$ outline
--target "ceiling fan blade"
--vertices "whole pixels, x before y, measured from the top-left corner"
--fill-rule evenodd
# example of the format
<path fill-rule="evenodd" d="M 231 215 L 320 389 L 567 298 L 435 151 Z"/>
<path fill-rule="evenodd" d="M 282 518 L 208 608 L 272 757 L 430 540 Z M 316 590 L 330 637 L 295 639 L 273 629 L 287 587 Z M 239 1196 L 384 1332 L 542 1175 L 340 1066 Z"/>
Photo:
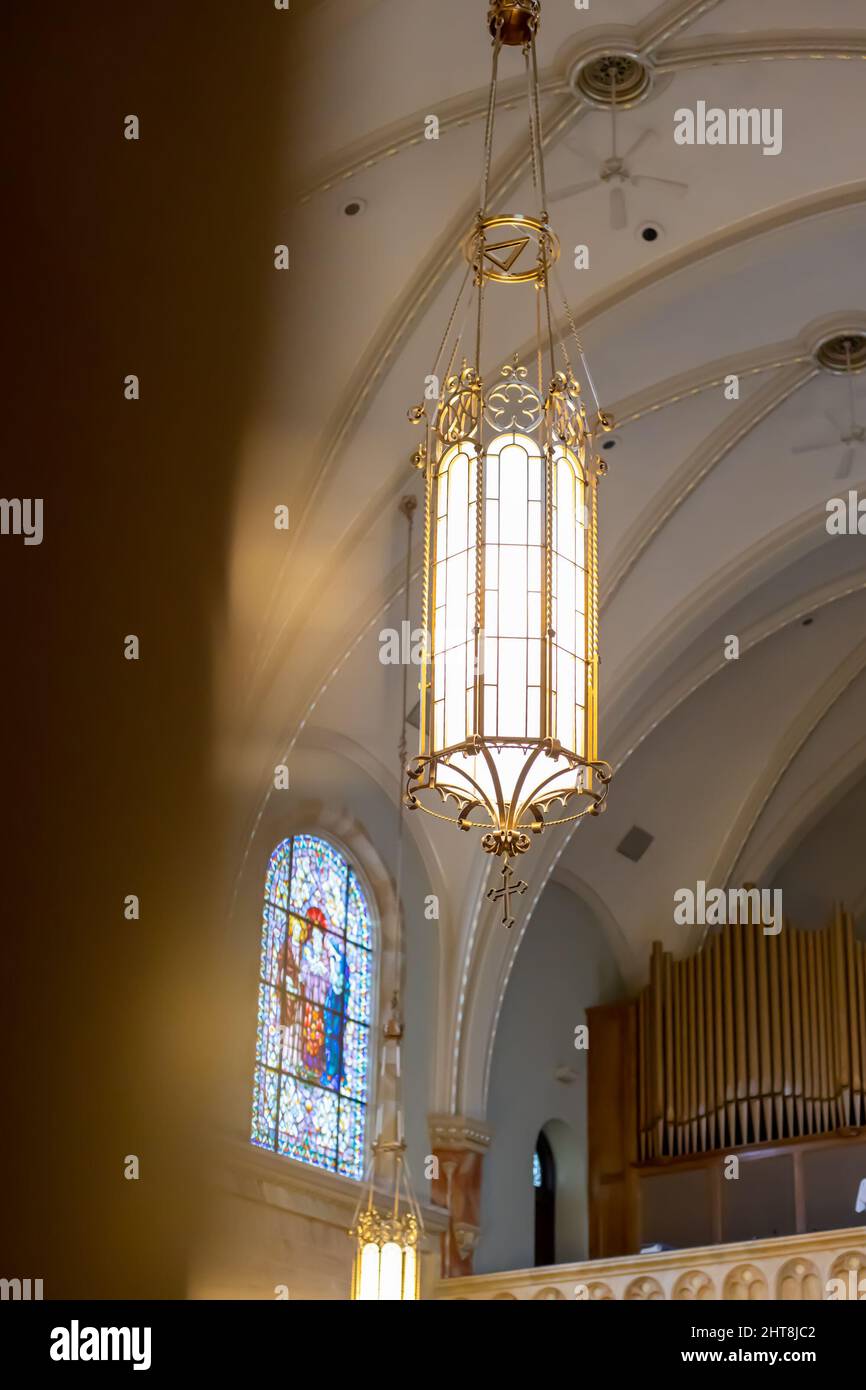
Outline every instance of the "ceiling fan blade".
<path fill-rule="evenodd" d="M 638 174 L 631 177 L 631 182 L 638 185 L 645 183 L 654 183 L 666 186 L 679 193 L 683 194 L 689 189 L 689 184 L 681 181 L 664 178 L 656 176 Z"/>
<path fill-rule="evenodd" d="M 579 195 L 591 189 L 601 185 L 602 180 L 597 177 L 567 187 L 559 191 L 549 195 L 548 201 L 552 203 L 562 200 L 566 198 Z"/>
<path fill-rule="evenodd" d="M 613 230 L 623 230 L 627 225 L 627 210 L 624 190 L 619 186 L 611 187 L 610 200 L 610 225 Z"/>
<path fill-rule="evenodd" d="M 828 450 L 837 446 L 839 440 L 834 440 L 829 442 L 802 444 L 793 446 L 791 452 L 794 454 L 805 454 L 815 452 Z"/>
<path fill-rule="evenodd" d="M 621 157 L 626 163 L 647 140 L 656 136 L 656 132 L 651 129 L 645 129 Z"/>
<path fill-rule="evenodd" d="M 839 480 L 848 478 L 852 470 L 855 453 L 854 447 L 849 446 L 843 453 L 838 467 L 835 476 Z"/>

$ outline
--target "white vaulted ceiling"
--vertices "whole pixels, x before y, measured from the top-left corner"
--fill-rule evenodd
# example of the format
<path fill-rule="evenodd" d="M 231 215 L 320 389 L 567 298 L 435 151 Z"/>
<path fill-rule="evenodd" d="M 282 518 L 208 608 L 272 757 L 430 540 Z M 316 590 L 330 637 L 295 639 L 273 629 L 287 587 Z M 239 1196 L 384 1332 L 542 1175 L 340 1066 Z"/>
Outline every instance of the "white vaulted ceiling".
<path fill-rule="evenodd" d="M 866 872 L 852 823 L 866 750 L 866 537 L 828 537 L 824 523 L 827 497 L 866 486 L 866 448 L 845 483 L 835 481 L 839 450 L 793 455 L 794 444 L 833 436 L 825 411 L 845 421 L 847 381 L 817 370 L 813 352 L 823 333 L 866 327 L 866 168 L 861 127 L 866 103 L 866 14 L 859 0 L 670 0 L 592 0 L 587 12 L 564 0 L 543 0 L 539 49 L 550 190 L 588 179 L 609 151 L 609 116 L 579 99 L 568 80 L 585 55 L 612 47 L 637 52 L 656 74 L 649 99 L 620 115 L 623 144 L 650 130 L 637 159 L 643 170 L 690 184 L 683 198 L 656 184 L 627 190 L 629 226 L 611 231 L 606 190 L 556 201 L 550 210 L 565 251 L 560 265 L 600 397 L 619 420 L 601 499 L 602 696 L 599 749 L 616 767 L 607 814 L 571 835 L 549 831 L 521 867 L 532 886 L 510 935 L 490 920 L 478 841 L 416 815 L 408 819 L 435 892 L 441 895 L 439 1009 L 448 1041 L 437 1059 L 436 1106 L 482 1114 L 492 1036 L 514 953 L 548 875 L 579 884 L 613 932 L 623 971 L 639 981 L 652 937 L 679 951 L 690 946 L 672 920 L 672 892 L 701 878 L 722 883 L 782 876 L 809 903 L 809 873 L 785 866 L 831 826 L 833 844 L 852 839 L 841 878 L 862 912 Z M 246 443 L 232 558 L 232 626 L 227 647 L 228 698 L 237 717 L 245 835 L 268 794 L 274 766 L 301 744 L 338 746 L 396 799 L 401 670 L 379 663 L 379 630 L 402 619 L 405 527 L 398 500 L 420 490 L 408 457 L 418 441 L 406 419 L 437 349 L 463 265 L 457 245 L 475 214 L 490 55 L 481 0 L 319 0 L 295 10 L 286 67 L 288 149 L 282 220 L 267 241 L 290 245 L 291 271 L 275 275 L 269 371 Z M 697 104 L 783 110 L 783 152 L 768 158 L 758 148 L 675 145 L 674 111 Z M 523 110 L 507 103 L 522 91 L 522 67 L 515 52 L 504 54 L 491 203 L 504 212 L 524 205 L 530 185 Z M 487 370 L 498 346 L 529 351 L 525 328 L 500 307 Z M 639 865 L 615 853 L 633 823 L 656 837 Z M 272 528 L 277 503 L 291 507 L 289 536 Z M 589 246 L 590 269 L 572 269 L 571 246 Z M 866 419 L 866 371 L 854 380 L 861 419 Z M 723 379 L 740 374 L 740 400 L 725 400 Z M 441 119 L 439 141 L 422 138 L 427 114 Z M 635 234 L 645 221 L 663 229 L 652 245 Z M 728 634 L 740 638 L 740 660 L 723 659 Z M 356 218 L 342 213 L 351 198 L 366 204 Z"/>

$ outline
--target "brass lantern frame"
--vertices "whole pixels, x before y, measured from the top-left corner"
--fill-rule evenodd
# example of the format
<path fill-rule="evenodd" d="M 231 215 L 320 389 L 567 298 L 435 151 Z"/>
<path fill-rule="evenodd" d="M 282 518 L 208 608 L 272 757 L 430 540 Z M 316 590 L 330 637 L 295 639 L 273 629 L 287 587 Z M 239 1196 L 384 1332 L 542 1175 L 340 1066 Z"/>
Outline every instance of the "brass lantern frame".
<path fill-rule="evenodd" d="M 503 902 L 503 921 L 510 926 L 509 895 L 526 889 L 526 884 L 509 885 L 509 858 L 524 853 L 547 825 L 564 825 L 603 810 L 612 771 L 598 756 L 598 479 L 608 470 L 593 447 L 597 433 L 613 429 L 613 421 L 599 406 L 567 300 L 562 295 L 570 328 L 596 407 L 588 412 L 564 340 L 559 343 L 565 362 L 557 369 L 549 290 L 561 248 L 547 216 L 535 41 L 541 0 L 490 0 L 488 21 L 493 40 L 492 78 L 487 115 L 479 213 L 462 247 L 469 264 L 430 378 L 434 382 L 450 341 L 452 347 L 434 411 L 423 402 L 408 413 L 413 422 L 426 425 L 426 438 L 411 459 L 426 478 L 422 603 L 425 644 L 420 672 L 420 752 L 407 769 L 405 804 L 466 830 L 481 830 L 483 850 L 502 857 L 503 888 L 487 895 Z M 540 607 L 523 635 L 527 660 L 537 641 L 540 659 L 537 684 L 526 677 L 538 702 L 523 720 L 524 733 L 494 733 L 486 716 L 484 669 L 487 544 L 486 466 L 495 447 L 505 447 L 509 439 L 525 447 L 527 466 L 541 464 L 541 523 L 542 541 L 529 540 L 528 519 L 524 551 L 541 553 Z M 474 540 L 467 539 L 467 560 L 474 544 L 474 611 L 470 628 L 468 611 L 457 645 L 474 658 L 471 680 L 465 674 L 465 737 L 447 744 L 444 696 L 440 731 L 436 730 L 437 665 L 444 660 L 441 634 L 434 640 L 439 561 L 438 488 L 440 477 L 460 455 L 469 477 L 468 525 L 474 503 Z M 521 48 L 525 58 L 532 175 L 541 210 L 536 215 L 488 213 L 487 200 L 495 115 L 498 62 L 503 45 Z M 555 471 L 564 459 L 570 464 L 584 517 L 578 525 L 577 500 L 571 503 L 575 537 L 580 533 L 583 551 L 573 562 L 583 569 L 583 643 L 572 652 L 571 701 L 567 719 L 557 713 L 553 660 L 558 649 L 554 624 Z M 505 285 L 534 294 L 537 349 L 533 384 L 516 355 L 493 382 L 485 383 L 481 365 L 485 291 Z M 504 786 L 495 754 L 512 748 L 525 755 L 518 773 Z M 455 364 L 472 300 L 475 304 L 474 341 L 457 370 Z M 458 328 L 458 313 L 468 284 L 473 288 Z M 576 746 L 565 747 L 559 734 L 569 727 Z M 577 709 L 582 709 L 582 731 L 577 730 Z M 469 759 L 481 759 L 474 776 Z"/>
<path fill-rule="evenodd" d="M 436 438 L 425 468 L 425 521 L 422 614 L 424 632 L 429 634 L 436 601 L 435 487 L 442 465 L 455 445 L 470 445 L 475 453 L 477 513 L 473 699 L 474 732 L 466 739 L 434 750 L 432 692 L 437 653 L 425 642 L 420 679 L 420 752 L 407 771 L 406 804 L 466 830 L 483 830 L 482 847 L 492 854 L 514 856 L 530 848 L 529 833 L 540 834 L 547 825 L 562 825 L 600 811 L 612 774 L 608 764 L 598 759 L 598 481 L 607 468 L 592 452 L 592 438 L 577 382 L 570 372 L 555 372 L 541 407 L 537 431 L 543 434 L 543 499 L 545 564 L 542 577 L 541 696 L 541 737 L 485 737 L 483 728 L 484 554 L 484 451 L 482 439 L 484 408 L 497 388 L 486 394 L 471 367 L 448 379 L 432 432 Z M 557 449 L 565 449 L 576 467 L 585 509 L 583 566 L 584 572 L 586 701 L 583 722 L 583 754 L 564 747 L 554 736 L 553 684 L 551 670 L 555 632 L 552 619 L 553 467 Z M 460 778 L 475 785 L 475 798 L 447 780 L 452 758 L 479 755 L 483 758 L 495 791 L 494 799 L 462 768 Z M 506 800 L 490 746 L 520 748 L 527 756 L 510 800 Z M 549 783 L 562 777 L 561 765 L 540 782 L 529 777 L 541 757 L 565 760 L 570 770 L 584 769 L 583 784 L 568 790 L 544 790 Z M 527 371 L 517 365 L 502 372 L 514 381 Z M 438 806 L 422 799 L 424 792 L 438 797 Z M 564 814 L 550 816 L 549 811 L 559 802 Z M 582 804 L 569 810 L 576 797 Z"/>
<path fill-rule="evenodd" d="M 375 1145 L 365 1178 L 365 1190 L 358 1204 L 349 1234 L 356 1244 L 351 1293 L 352 1300 L 360 1300 L 365 1297 L 363 1264 L 365 1248 L 374 1247 L 378 1252 L 377 1301 L 383 1249 L 392 1244 L 399 1249 L 401 1262 L 400 1301 L 420 1300 L 422 1243 L 425 1232 L 422 1215 L 411 1185 L 406 1156 L 406 1143 L 401 1139 L 381 1140 Z M 389 1157 L 394 1159 L 393 1195 L 378 1192 L 375 1185 L 377 1163 L 386 1164 Z M 412 1263 L 411 1290 L 406 1285 L 407 1264 L 410 1254 Z"/>

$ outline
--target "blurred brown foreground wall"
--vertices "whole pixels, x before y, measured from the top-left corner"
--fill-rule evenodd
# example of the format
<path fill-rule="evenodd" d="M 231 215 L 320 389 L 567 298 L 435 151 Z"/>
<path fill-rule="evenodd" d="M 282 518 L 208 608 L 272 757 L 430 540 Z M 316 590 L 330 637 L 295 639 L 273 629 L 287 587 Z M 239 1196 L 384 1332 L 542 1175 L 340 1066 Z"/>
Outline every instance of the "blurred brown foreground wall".
<path fill-rule="evenodd" d="M 2 1051 L 0 1277 L 43 1279 L 45 1298 L 183 1297 L 208 1157 L 209 1065 L 220 1027 L 213 986 L 223 955 L 229 864 L 223 847 L 226 816 L 214 775 L 214 655 L 224 620 L 227 539 L 238 450 L 263 352 L 263 319 L 273 262 L 276 168 L 291 152 L 277 104 L 291 17 L 239 0 L 87 0 L 54 6 L 7 0 L 3 8 L 5 192 L 3 221 L 6 335 L 0 495 L 44 499 L 44 540 L 26 547 L 21 536 L 0 535 L 0 637 L 2 641 Z M 140 140 L 123 139 L 123 120 L 131 112 L 141 118 Z M 123 400 L 126 374 L 140 376 L 141 400 Z M 127 894 L 140 897 L 140 921 L 123 917 Z M 140 660 L 123 659 L 128 634 L 140 638 Z M 123 1178 L 128 1154 L 141 1163 L 137 1182 Z"/>

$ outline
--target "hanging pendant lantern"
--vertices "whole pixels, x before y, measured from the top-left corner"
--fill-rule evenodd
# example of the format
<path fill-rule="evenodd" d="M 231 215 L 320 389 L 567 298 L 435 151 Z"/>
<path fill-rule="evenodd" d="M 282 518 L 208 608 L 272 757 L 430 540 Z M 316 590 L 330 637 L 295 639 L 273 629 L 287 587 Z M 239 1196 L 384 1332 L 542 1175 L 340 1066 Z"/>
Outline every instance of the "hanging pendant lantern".
<path fill-rule="evenodd" d="M 427 437 L 412 459 L 425 475 L 425 536 L 423 578 L 423 625 L 427 637 L 421 673 L 420 752 L 408 769 L 406 803 L 468 830 L 481 829 L 483 850 L 502 858 L 502 885 L 487 895 L 502 905 L 502 922 L 512 926 L 511 895 L 525 891 L 526 883 L 514 882 L 509 860 L 530 847 L 530 835 L 602 810 L 612 769 L 597 758 L 598 670 L 597 483 L 607 466 L 594 454 L 594 437 L 614 424 L 597 405 L 588 411 L 564 341 L 559 344 L 563 363 L 556 363 L 549 288 L 560 246 L 547 218 L 534 39 L 540 12 L 539 0 L 491 0 L 488 17 L 493 40 L 493 69 L 485 139 L 480 212 L 463 249 L 469 265 L 434 368 L 433 380 L 450 346 L 450 358 L 434 412 L 417 405 L 409 418 L 426 426 Z M 537 216 L 487 213 L 499 53 L 503 45 L 521 46 L 526 60 L 532 177 L 542 207 Z M 485 298 L 489 286 L 525 298 L 537 346 L 532 370 L 515 355 L 488 386 L 481 371 Z M 465 344 L 457 314 L 470 282 L 474 342 Z M 592 386 L 568 304 L 563 301 L 579 359 Z"/>
<path fill-rule="evenodd" d="M 403 1034 L 396 991 L 391 1012 L 384 1030 L 382 1066 L 383 1076 L 389 1076 L 398 1100 L 373 1147 L 362 1193 L 349 1234 L 356 1241 L 351 1298 L 360 1301 L 411 1301 L 420 1299 L 420 1252 L 424 1229 L 421 1212 L 414 1194 L 407 1158 L 400 1095 L 400 1046 Z"/>
<path fill-rule="evenodd" d="M 390 1012 L 383 1031 L 377 1136 L 365 1174 L 365 1183 L 349 1234 L 355 1242 L 351 1296 L 356 1301 L 412 1301 L 420 1299 L 420 1256 L 424 1234 L 422 1214 L 413 1190 L 406 1149 L 402 1103 L 402 1071 L 400 1053 L 404 1030 L 400 999 L 404 966 L 402 900 L 404 833 L 403 804 L 397 801 L 397 849 L 396 900 L 397 937 L 393 960 L 394 984 Z M 406 626 L 409 621 L 409 598 L 415 499 L 409 496 L 402 499 L 399 509 L 407 524 L 405 584 Z M 404 665 L 398 761 L 402 773 L 407 757 L 405 734 L 408 710 L 408 679 Z"/>
<path fill-rule="evenodd" d="M 352 1231 L 357 1243 L 353 1274 L 352 1299 L 362 1301 L 412 1301 L 420 1298 L 420 1271 L 418 1253 L 421 1228 L 417 1211 L 405 1207 L 397 1211 L 380 1209 L 376 1204 L 375 1191 L 370 1180 L 370 1204 L 357 1215 Z M 405 1145 L 389 1146 L 377 1145 L 376 1155 L 380 1162 L 393 1152 L 395 1163 L 395 1191 L 399 1191 L 401 1170 Z"/>

